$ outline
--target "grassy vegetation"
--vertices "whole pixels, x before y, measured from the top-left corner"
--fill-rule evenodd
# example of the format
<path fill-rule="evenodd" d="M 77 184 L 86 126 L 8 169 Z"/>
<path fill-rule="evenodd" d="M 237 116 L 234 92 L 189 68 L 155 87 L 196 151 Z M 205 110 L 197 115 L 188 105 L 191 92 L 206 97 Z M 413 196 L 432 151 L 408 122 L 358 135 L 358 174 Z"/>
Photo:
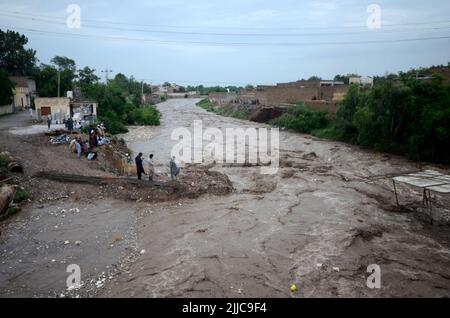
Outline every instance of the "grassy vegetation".
<path fill-rule="evenodd" d="M 208 98 L 204 98 L 206 99 L 202 99 L 200 102 L 199 101 L 196 105 L 208 111 L 213 111 L 213 109 L 212 104 Z"/>
<path fill-rule="evenodd" d="M 20 203 L 28 199 L 29 198 L 29 194 L 27 190 L 25 188 L 21 187 L 17 187 L 13 200 L 13 203 Z"/>
<path fill-rule="evenodd" d="M 134 109 L 129 115 L 132 122 L 139 125 L 160 125 L 160 112 L 153 106 L 150 105 L 146 107 Z"/>
<path fill-rule="evenodd" d="M 223 116 L 227 117 L 231 117 L 239 119 L 248 119 L 249 115 L 249 111 L 245 109 L 237 109 L 234 107 L 227 107 L 227 106 L 215 108 L 208 98 L 206 98 L 197 103 L 197 106 L 199 106 L 208 111 Z"/>
<path fill-rule="evenodd" d="M 303 133 L 311 133 L 325 128 L 329 125 L 330 121 L 327 112 L 323 111 L 317 111 L 302 103 L 289 107 L 284 114 L 277 118 L 273 119 L 270 123 L 275 126 L 282 127 Z"/>
<path fill-rule="evenodd" d="M 7 167 L 8 163 L 8 161 L 7 157 L 0 155 L 0 168 L 4 168 Z"/>

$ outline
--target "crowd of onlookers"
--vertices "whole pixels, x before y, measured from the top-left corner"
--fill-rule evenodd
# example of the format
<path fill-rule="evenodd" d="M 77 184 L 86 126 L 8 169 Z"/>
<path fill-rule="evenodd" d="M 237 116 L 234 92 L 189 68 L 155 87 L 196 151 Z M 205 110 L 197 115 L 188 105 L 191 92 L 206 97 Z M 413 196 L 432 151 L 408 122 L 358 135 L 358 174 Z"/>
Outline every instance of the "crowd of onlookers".
<path fill-rule="evenodd" d="M 77 153 L 77 158 L 80 159 L 82 155 L 85 155 L 88 160 L 95 160 L 97 157 L 97 153 L 96 148 L 100 146 L 105 145 L 109 143 L 109 139 L 106 135 L 106 127 L 102 121 L 96 128 L 89 128 L 89 135 L 87 140 L 83 140 L 83 138 L 79 136 L 74 139 L 70 142 L 69 149 L 73 152 Z"/>

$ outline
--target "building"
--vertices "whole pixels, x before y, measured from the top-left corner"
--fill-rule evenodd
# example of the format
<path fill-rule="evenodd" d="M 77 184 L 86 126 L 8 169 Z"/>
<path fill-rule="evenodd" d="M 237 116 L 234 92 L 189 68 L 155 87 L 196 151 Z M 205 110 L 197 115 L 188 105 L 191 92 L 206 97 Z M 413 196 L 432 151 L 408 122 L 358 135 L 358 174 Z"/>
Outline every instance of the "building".
<path fill-rule="evenodd" d="M 356 84 L 362 87 L 368 87 L 372 88 L 374 84 L 374 81 L 372 77 L 353 76 L 349 78 L 349 84 L 352 85 L 352 84 Z"/>
<path fill-rule="evenodd" d="M 317 109 L 326 110 L 332 113 L 335 113 L 337 108 L 337 103 L 343 100 L 348 90 L 349 86 L 343 82 L 328 80 L 330 81 L 320 80 L 301 80 L 296 82 L 284 83 L 279 83 L 274 86 L 270 86 L 266 85 L 262 86 L 257 86 L 256 91 L 256 98 L 261 106 L 280 107 L 285 107 L 285 105 L 303 102 Z"/>
<path fill-rule="evenodd" d="M 34 101 L 37 95 L 36 92 L 36 84 L 34 80 L 28 77 L 20 76 L 12 76 L 8 78 L 15 86 L 13 90 L 13 106 L 14 110 L 22 110 L 28 108 L 34 109 Z"/>
<path fill-rule="evenodd" d="M 74 121 L 89 122 L 95 122 L 97 117 L 97 103 L 92 101 L 75 100 L 65 97 L 53 97 L 49 98 L 36 98 L 35 102 L 36 112 L 36 119 L 43 119 L 49 116 L 51 117 L 53 122 L 58 123 L 62 123 L 71 117 Z"/>
<path fill-rule="evenodd" d="M 209 99 L 210 101 L 219 105 L 227 104 L 232 103 L 236 103 L 238 100 L 238 94 L 234 92 L 211 92 L 213 93 L 209 93 Z"/>
<path fill-rule="evenodd" d="M 45 98 L 36 98 L 35 101 L 36 115 L 37 119 L 47 118 L 50 116 L 55 123 L 61 123 L 65 121 L 70 115 L 70 99 L 65 97 L 52 97 L 48 98 L 44 97 Z"/>

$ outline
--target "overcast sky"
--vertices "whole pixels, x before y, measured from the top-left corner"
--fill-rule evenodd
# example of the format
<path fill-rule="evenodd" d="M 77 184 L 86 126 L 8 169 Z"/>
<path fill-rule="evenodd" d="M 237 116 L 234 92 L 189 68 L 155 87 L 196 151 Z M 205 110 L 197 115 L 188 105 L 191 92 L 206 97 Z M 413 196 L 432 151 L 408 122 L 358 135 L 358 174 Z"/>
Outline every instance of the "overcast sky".
<path fill-rule="evenodd" d="M 78 69 L 87 66 L 96 69 L 99 76 L 103 76 L 100 70 L 111 69 L 114 74 L 118 72 L 154 83 L 168 81 L 186 85 L 267 84 L 292 81 L 316 75 L 329 79 L 338 74 L 357 73 L 370 76 L 436 64 L 447 64 L 450 60 L 450 0 L 400 0 L 396 1 L 354 0 L 333 1 L 329 0 L 302 1 L 298 0 L 234 0 L 228 1 L 196 0 L 86 1 L 0 0 L 0 29 L 11 28 L 29 37 L 29 46 L 35 49 L 40 62 L 47 63 L 54 55 L 62 55 L 75 59 Z M 65 24 L 69 14 L 67 8 L 72 3 L 81 8 L 81 28 L 70 28 Z M 377 17 L 366 10 L 370 4 L 377 4 L 381 9 L 381 29 L 370 29 L 367 25 L 368 16 Z"/>

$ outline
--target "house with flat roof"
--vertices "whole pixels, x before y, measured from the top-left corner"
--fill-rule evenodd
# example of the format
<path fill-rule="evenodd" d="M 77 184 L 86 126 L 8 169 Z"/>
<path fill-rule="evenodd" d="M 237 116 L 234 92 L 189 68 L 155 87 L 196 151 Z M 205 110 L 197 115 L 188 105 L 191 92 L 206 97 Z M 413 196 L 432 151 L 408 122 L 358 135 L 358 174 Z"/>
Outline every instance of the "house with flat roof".
<path fill-rule="evenodd" d="M 9 79 L 15 86 L 13 90 L 13 108 L 16 110 L 20 110 L 28 108 L 34 109 L 34 101 L 37 95 L 36 92 L 36 84 L 33 78 L 23 76 L 10 76 Z"/>

